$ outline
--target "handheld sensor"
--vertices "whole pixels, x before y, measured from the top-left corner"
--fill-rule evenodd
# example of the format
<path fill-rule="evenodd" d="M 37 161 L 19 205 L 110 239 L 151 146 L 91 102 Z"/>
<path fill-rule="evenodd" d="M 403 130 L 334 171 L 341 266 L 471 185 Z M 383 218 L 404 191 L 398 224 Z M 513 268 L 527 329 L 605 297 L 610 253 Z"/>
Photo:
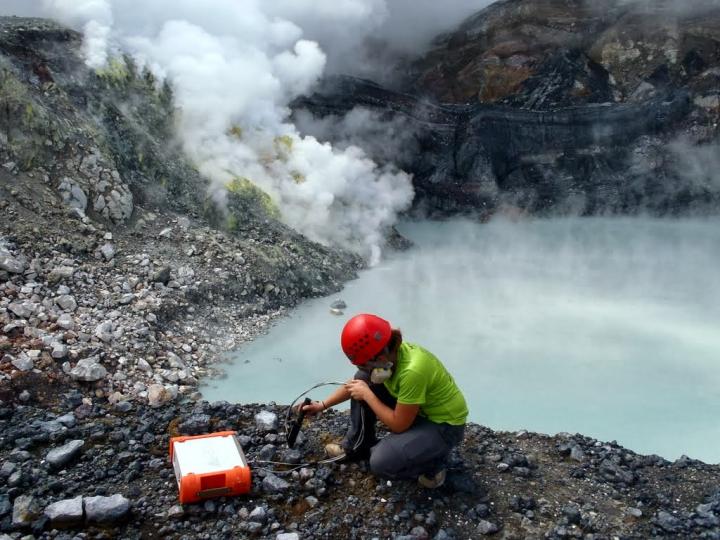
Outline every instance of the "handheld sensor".
<path fill-rule="evenodd" d="M 304 406 L 308 405 L 312 402 L 310 398 L 305 398 L 303 402 L 300 406 L 296 417 L 292 424 L 289 434 L 287 438 L 287 443 L 289 448 L 293 448 L 295 444 L 296 440 L 301 428 L 305 415 Z"/>

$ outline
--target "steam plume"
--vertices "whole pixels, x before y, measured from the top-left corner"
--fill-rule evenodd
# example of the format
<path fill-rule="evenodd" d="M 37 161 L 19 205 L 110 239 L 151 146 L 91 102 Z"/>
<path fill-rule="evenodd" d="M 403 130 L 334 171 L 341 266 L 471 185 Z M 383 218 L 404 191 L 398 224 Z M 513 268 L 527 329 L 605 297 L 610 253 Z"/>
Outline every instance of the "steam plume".
<path fill-rule="evenodd" d="M 278 204 L 285 222 L 317 241 L 339 245 L 365 254 L 372 263 L 379 258 L 384 230 L 395 222 L 398 213 L 409 207 L 413 194 L 410 176 L 394 168 L 380 168 L 358 147 L 350 146 L 341 151 L 310 136 L 301 136 L 289 119 L 288 103 L 298 96 L 308 92 L 323 73 L 327 58 L 317 42 L 303 39 L 303 29 L 296 22 L 312 12 L 316 28 L 330 27 L 363 35 L 380 24 L 388 14 L 384 0 L 342 0 L 320 8 L 310 0 L 276 1 L 242 0 L 211 0 L 200 3 L 193 0 L 160 0 L 149 3 L 138 0 L 43 0 L 37 15 L 51 16 L 85 32 L 84 50 L 88 66 L 98 68 L 120 50 L 130 52 L 139 65 L 150 68 L 158 77 L 171 81 L 181 113 L 180 132 L 186 150 L 204 175 L 211 179 L 216 200 L 222 204 L 225 185 L 235 176 L 245 177 L 269 193 Z"/>

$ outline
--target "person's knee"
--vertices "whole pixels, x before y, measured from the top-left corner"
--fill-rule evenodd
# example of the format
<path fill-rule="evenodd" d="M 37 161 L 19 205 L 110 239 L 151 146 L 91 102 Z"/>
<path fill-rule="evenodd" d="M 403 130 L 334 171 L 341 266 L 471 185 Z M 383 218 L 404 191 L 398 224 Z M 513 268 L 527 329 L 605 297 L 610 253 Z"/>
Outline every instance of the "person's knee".
<path fill-rule="evenodd" d="M 377 476 L 383 477 L 394 478 L 397 473 L 397 459 L 393 456 L 390 448 L 380 447 L 375 447 L 370 455 L 369 465 L 371 473 Z"/>
<path fill-rule="evenodd" d="M 363 370 L 357 370 L 353 378 L 357 380 L 362 380 L 366 382 L 370 382 L 370 374 Z"/>

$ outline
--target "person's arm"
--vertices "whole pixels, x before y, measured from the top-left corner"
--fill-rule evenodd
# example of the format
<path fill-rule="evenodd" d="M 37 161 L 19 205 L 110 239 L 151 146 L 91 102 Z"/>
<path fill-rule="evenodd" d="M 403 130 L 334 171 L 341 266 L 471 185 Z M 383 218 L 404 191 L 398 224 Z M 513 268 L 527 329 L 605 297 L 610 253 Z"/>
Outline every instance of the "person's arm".
<path fill-rule="evenodd" d="M 378 419 L 382 422 L 394 433 L 401 433 L 407 430 L 413 423 L 419 411 L 420 406 L 416 404 L 407 404 L 397 403 L 394 408 L 388 407 L 374 394 L 365 381 L 359 380 L 354 380 L 348 382 L 345 386 L 353 399 L 364 400 L 376 415 Z"/>
<path fill-rule="evenodd" d="M 419 411 L 420 406 L 415 404 L 405 404 L 397 403 L 393 409 L 385 405 L 374 393 L 370 392 L 365 401 L 375 413 L 378 419 L 382 422 L 394 433 L 401 433 L 407 430 L 413 423 Z"/>
<path fill-rule="evenodd" d="M 344 386 L 340 386 L 329 396 L 325 400 L 319 401 L 315 401 L 303 407 L 306 414 L 314 415 L 325 410 L 326 409 L 350 399 L 350 393 Z"/>
<path fill-rule="evenodd" d="M 324 404 L 326 409 L 350 399 L 350 393 L 345 386 L 340 386 L 329 396 L 324 400 Z"/>

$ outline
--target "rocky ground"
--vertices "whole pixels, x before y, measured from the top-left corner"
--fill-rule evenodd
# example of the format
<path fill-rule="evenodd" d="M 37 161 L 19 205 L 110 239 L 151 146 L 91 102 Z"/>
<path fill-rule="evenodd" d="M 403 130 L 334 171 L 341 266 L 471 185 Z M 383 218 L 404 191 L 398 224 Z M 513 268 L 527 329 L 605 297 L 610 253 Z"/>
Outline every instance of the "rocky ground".
<path fill-rule="evenodd" d="M 294 450 L 285 446 L 284 407 L 184 401 L 153 408 L 140 399 L 117 402 L 93 396 L 79 388 L 68 387 L 45 403 L 5 403 L 0 410 L 3 436 L 0 442 L 0 529 L 10 538 L 274 538 L 284 540 L 303 538 L 373 538 L 434 539 L 494 537 L 503 538 L 720 538 L 720 469 L 684 458 L 671 463 L 656 456 L 641 456 L 617 445 L 570 434 L 551 436 L 522 432 L 504 434 L 471 424 L 460 449 L 451 458 L 449 478 L 442 488 L 430 492 L 409 481 L 388 482 L 369 475 L 366 463 L 316 465 L 308 463 L 321 457 L 322 443 L 342 434 L 347 416 L 330 412 L 306 425 Z M 170 436 L 236 429 L 253 471 L 252 491 L 247 495 L 182 506 L 177 503 L 177 485 L 167 455 Z M 268 461 L 286 462 L 293 465 L 270 465 Z"/>

